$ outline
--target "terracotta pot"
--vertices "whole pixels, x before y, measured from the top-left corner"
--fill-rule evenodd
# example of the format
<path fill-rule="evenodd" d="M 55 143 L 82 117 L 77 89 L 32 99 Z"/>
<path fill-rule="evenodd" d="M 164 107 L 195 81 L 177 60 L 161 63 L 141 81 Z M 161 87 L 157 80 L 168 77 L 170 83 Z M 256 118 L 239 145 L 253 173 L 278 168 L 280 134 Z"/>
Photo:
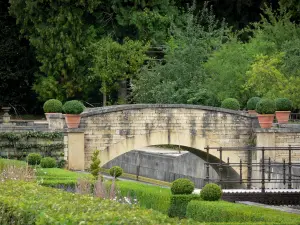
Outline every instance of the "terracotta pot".
<path fill-rule="evenodd" d="M 81 115 L 79 114 L 65 114 L 65 120 L 68 128 L 78 128 L 80 123 Z"/>
<path fill-rule="evenodd" d="M 276 111 L 275 114 L 276 114 L 276 118 L 279 124 L 284 124 L 288 123 L 289 118 L 291 111 Z"/>
<path fill-rule="evenodd" d="M 271 128 L 272 126 L 272 125 L 274 118 L 274 114 L 259 114 L 257 115 L 259 122 L 259 123 L 262 129 L 263 128 Z"/>
<path fill-rule="evenodd" d="M 257 112 L 254 110 L 248 110 L 248 114 L 255 115 L 257 115 Z"/>

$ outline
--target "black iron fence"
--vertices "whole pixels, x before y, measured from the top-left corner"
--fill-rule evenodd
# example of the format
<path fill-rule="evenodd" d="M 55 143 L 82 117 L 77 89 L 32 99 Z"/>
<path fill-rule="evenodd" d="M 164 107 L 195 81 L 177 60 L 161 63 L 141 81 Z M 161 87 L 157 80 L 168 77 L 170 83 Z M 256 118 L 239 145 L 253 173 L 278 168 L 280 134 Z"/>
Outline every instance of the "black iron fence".
<path fill-rule="evenodd" d="M 292 175 L 292 167 L 300 167 L 300 162 L 296 163 L 292 161 L 292 154 L 296 151 L 300 151 L 300 147 L 227 147 L 212 147 L 206 146 L 206 182 L 215 182 L 225 186 L 229 184 L 245 184 L 249 190 L 253 184 L 260 184 L 261 191 L 264 193 L 266 188 L 266 183 L 281 183 L 288 186 L 288 189 L 292 189 L 292 184 L 300 183 L 300 175 Z M 223 155 L 224 151 L 235 151 L 245 156 L 245 161 L 233 162 L 228 158 L 223 162 Z M 278 162 L 271 159 L 270 157 L 266 158 L 266 152 L 273 152 L 279 151 L 284 152 L 288 159 L 283 159 L 282 162 Z M 210 179 L 209 168 L 211 165 L 219 169 L 219 180 Z M 217 150 L 219 153 L 219 162 L 210 162 L 210 150 Z M 252 156 L 255 151 L 255 155 L 260 153 L 260 159 L 257 163 L 252 161 Z M 240 173 L 236 176 L 232 177 L 230 172 L 233 168 Z M 277 168 L 277 173 L 281 176 L 272 176 L 274 168 Z M 256 176 L 253 176 L 253 169 L 257 172 Z M 246 170 L 247 176 L 243 175 Z M 227 175 L 224 176 L 224 170 Z"/>

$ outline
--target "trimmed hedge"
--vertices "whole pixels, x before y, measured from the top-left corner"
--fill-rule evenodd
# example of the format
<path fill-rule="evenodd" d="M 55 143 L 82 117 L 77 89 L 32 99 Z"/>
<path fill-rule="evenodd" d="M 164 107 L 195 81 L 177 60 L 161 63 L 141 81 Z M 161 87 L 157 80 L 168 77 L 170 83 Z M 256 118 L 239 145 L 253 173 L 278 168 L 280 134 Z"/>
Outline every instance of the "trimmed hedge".
<path fill-rule="evenodd" d="M 191 194 L 194 190 L 194 184 L 191 180 L 184 178 L 180 178 L 172 182 L 171 189 L 172 194 L 179 194 L 177 195 L 184 194 Z"/>
<path fill-rule="evenodd" d="M 53 168 L 57 167 L 57 164 L 55 159 L 50 157 L 46 157 L 42 159 L 41 160 L 40 164 L 42 168 Z"/>
<path fill-rule="evenodd" d="M 269 99 L 262 99 L 257 103 L 256 108 L 256 112 L 260 114 L 274 114 L 276 110 L 275 103 L 273 100 Z"/>
<path fill-rule="evenodd" d="M 34 183 L 16 182 L 0 182 L 0 224 L 35 224 L 39 225 L 66 224 L 122 224 L 182 224 L 177 220 L 168 218 L 167 216 L 150 210 L 144 210 L 134 205 L 120 204 L 116 202 L 108 200 L 103 200 L 86 195 L 75 194 L 55 189 L 40 186 Z"/>
<path fill-rule="evenodd" d="M 187 207 L 187 217 L 201 222 L 220 222 L 232 224 L 232 222 L 250 222 L 255 222 L 252 224 L 258 224 L 258 222 L 267 222 L 265 224 L 299 224 L 300 219 L 300 215 L 287 213 L 276 210 L 268 209 L 261 207 L 251 206 L 221 201 L 212 202 L 208 201 L 191 201 Z"/>
<path fill-rule="evenodd" d="M 222 191 L 220 187 L 216 184 L 212 183 L 210 184 L 206 184 L 202 189 L 200 193 L 201 198 L 206 201 L 216 201 L 220 199 L 222 195 Z"/>
<path fill-rule="evenodd" d="M 240 105 L 237 99 L 233 98 L 228 98 L 224 100 L 223 101 L 221 105 L 222 109 L 223 108 L 234 110 L 238 110 L 240 109 Z"/>
<path fill-rule="evenodd" d="M 86 107 L 82 104 L 83 103 L 77 100 L 70 100 L 72 101 L 67 101 L 63 106 L 62 108 L 64 113 L 69 114 L 79 114 L 83 112 L 85 108 Z"/>
<path fill-rule="evenodd" d="M 247 101 L 247 109 L 250 110 L 255 110 L 256 108 L 257 103 L 262 99 L 259 97 L 253 97 L 251 98 Z"/>
<path fill-rule="evenodd" d="M 62 102 L 56 99 L 50 99 L 46 101 L 43 106 L 43 109 L 45 113 L 61 113 L 62 111 Z"/>
<path fill-rule="evenodd" d="M 174 217 L 185 218 L 186 216 L 186 211 L 188 203 L 192 200 L 199 200 L 201 199 L 199 195 L 192 194 L 190 195 L 173 195 L 171 198 L 170 207 L 168 211 L 168 216 L 170 217 Z"/>
<path fill-rule="evenodd" d="M 277 98 L 276 100 L 275 98 L 276 111 L 291 111 L 292 109 L 292 103 L 289 99 L 285 98 Z"/>
<path fill-rule="evenodd" d="M 134 198 L 137 198 L 138 202 L 138 203 L 141 207 L 149 209 L 153 209 L 162 213 L 167 214 L 170 205 L 171 193 L 169 188 L 163 188 L 158 186 L 154 186 L 145 184 L 137 183 L 129 181 L 116 181 L 116 185 L 117 187 L 121 192 L 122 196 L 128 196 L 128 195 Z"/>

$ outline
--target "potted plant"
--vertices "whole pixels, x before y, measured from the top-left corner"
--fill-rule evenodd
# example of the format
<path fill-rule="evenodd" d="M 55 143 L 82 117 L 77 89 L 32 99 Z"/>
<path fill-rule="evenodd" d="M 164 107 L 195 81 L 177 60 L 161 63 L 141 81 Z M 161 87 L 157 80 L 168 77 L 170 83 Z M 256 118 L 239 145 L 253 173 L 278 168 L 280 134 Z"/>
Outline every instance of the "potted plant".
<path fill-rule="evenodd" d="M 259 123 L 262 129 L 263 128 L 271 128 L 274 118 L 275 108 L 275 103 L 273 100 L 269 99 L 262 99 L 257 103 L 256 108 L 256 112 L 258 113 L 257 117 L 258 116 Z"/>
<path fill-rule="evenodd" d="M 65 120 L 68 128 L 78 128 L 80 123 L 81 116 L 80 113 L 82 113 L 84 111 L 85 107 L 80 101 L 76 100 L 70 100 L 72 101 L 67 101 L 63 106 L 63 111 L 65 114 Z"/>
<path fill-rule="evenodd" d="M 224 100 L 223 101 L 221 105 L 222 109 L 223 108 L 234 110 L 238 110 L 240 109 L 240 105 L 237 99 L 233 98 L 228 98 Z"/>
<path fill-rule="evenodd" d="M 48 121 L 49 115 L 54 114 L 61 114 L 62 112 L 62 102 L 56 99 L 50 99 L 46 101 L 43 106 L 43 109 L 47 119 Z"/>
<path fill-rule="evenodd" d="M 276 118 L 279 124 L 281 124 L 288 123 L 288 122 L 292 107 L 292 103 L 289 99 L 285 98 L 277 98 L 275 101 L 276 110 L 275 115 L 276 113 Z"/>
<path fill-rule="evenodd" d="M 249 114 L 252 114 L 257 115 L 256 108 L 257 103 L 262 99 L 258 97 L 254 97 L 250 98 L 247 102 L 247 109 Z"/>

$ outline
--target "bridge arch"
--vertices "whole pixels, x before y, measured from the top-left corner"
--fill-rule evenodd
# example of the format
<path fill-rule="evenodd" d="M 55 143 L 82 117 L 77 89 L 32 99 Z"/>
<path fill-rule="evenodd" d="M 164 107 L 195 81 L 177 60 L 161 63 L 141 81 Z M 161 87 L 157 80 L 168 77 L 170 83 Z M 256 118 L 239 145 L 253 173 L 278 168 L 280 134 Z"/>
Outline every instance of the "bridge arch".
<path fill-rule="evenodd" d="M 123 105 L 90 109 L 83 113 L 80 128 L 84 129 L 85 137 L 85 166 L 88 167 L 92 153 L 96 149 L 100 150 L 101 166 L 118 156 L 132 150 L 153 145 L 163 145 L 168 144 L 184 146 L 202 151 L 207 145 L 216 147 L 221 146 L 226 146 L 241 147 L 247 145 L 252 134 L 253 125 L 257 119 L 242 112 L 211 107 L 192 105 Z M 233 161 L 237 161 L 246 157 L 240 153 L 230 151 L 222 153 L 225 160 L 228 156 Z M 219 159 L 219 153 L 215 150 L 213 150 L 209 153 Z"/>

